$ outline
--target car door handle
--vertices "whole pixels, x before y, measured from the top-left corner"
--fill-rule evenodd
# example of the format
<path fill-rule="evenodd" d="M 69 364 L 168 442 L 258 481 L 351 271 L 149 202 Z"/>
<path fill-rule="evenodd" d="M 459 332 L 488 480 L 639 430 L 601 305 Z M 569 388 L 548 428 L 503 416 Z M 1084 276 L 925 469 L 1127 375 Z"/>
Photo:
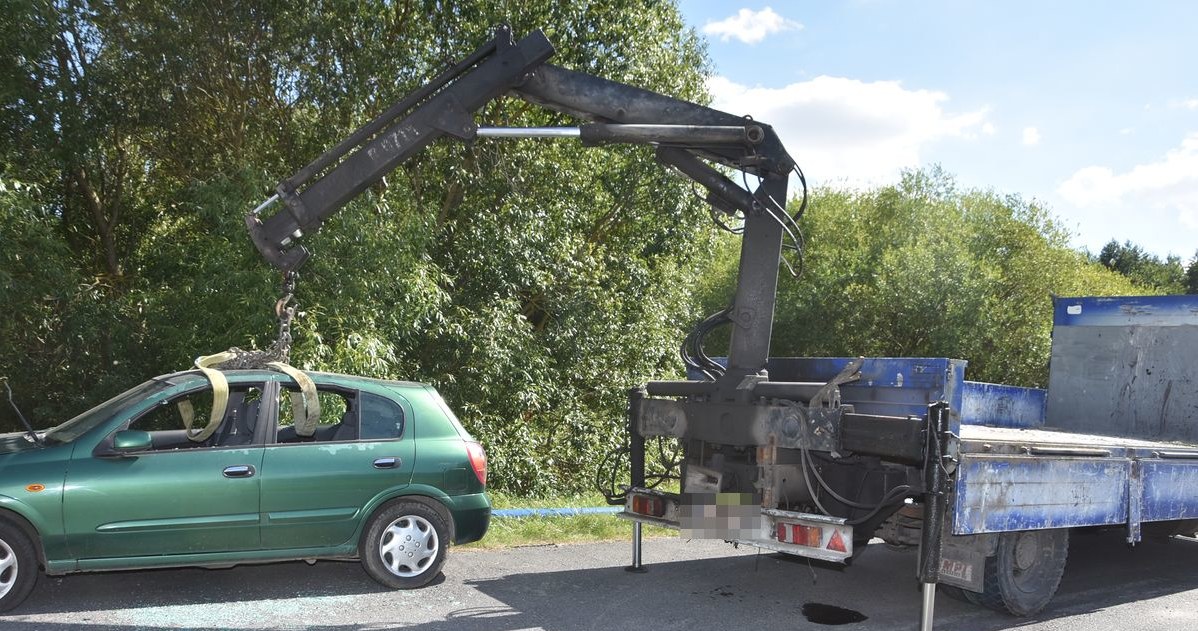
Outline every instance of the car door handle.
<path fill-rule="evenodd" d="M 383 458 L 379 458 L 373 461 L 373 467 L 380 469 L 389 469 L 398 467 L 402 461 L 396 457 L 385 457 Z"/>
<path fill-rule="evenodd" d="M 236 465 L 232 466 L 229 466 L 223 469 L 223 475 L 228 478 L 243 478 L 252 477 L 255 473 L 254 467 L 250 465 Z"/>

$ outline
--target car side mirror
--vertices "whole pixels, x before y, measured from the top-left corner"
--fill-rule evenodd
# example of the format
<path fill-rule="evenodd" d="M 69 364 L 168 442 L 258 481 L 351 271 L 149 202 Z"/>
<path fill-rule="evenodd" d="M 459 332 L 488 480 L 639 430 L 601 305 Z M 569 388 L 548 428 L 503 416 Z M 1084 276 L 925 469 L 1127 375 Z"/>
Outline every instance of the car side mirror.
<path fill-rule="evenodd" d="M 150 449 L 152 446 L 152 438 L 149 432 L 138 430 L 120 430 L 114 436 L 112 450 L 118 454 L 129 454 Z"/>

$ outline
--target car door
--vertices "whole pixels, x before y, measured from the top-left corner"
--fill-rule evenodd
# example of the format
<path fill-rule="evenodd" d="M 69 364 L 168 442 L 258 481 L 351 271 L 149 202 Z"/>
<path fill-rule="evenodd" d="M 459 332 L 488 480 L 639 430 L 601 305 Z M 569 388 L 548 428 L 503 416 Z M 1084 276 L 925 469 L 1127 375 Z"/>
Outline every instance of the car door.
<path fill-rule="evenodd" d="M 262 383 L 231 384 L 227 410 L 215 434 L 201 442 L 189 440 L 182 425 L 183 409 L 189 407 L 199 426 L 207 425 L 213 394 L 206 381 L 198 380 L 193 387 L 175 395 L 165 394 L 150 407 L 111 431 L 94 450 L 76 449 L 68 473 L 62 502 L 68 543 L 75 558 L 83 560 L 244 551 L 260 548 L 259 477 L 263 454 L 260 419 Z M 150 449 L 127 455 L 117 455 L 111 450 L 114 433 L 123 429 L 148 431 L 154 442 Z"/>
<path fill-rule="evenodd" d="M 318 384 L 318 395 L 322 408 L 321 423 L 310 440 L 296 435 L 291 414 L 290 393 L 297 391 L 292 381 L 280 388 L 280 398 L 271 407 L 276 419 L 277 440 L 265 448 L 262 471 L 263 546 L 270 549 L 329 547 L 348 542 L 355 533 L 366 505 L 379 494 L 409 485 L 415 454 L 414 442 L 406 428 L 411 415 L 411 407 L 402 399 L 347 387 Z"/>

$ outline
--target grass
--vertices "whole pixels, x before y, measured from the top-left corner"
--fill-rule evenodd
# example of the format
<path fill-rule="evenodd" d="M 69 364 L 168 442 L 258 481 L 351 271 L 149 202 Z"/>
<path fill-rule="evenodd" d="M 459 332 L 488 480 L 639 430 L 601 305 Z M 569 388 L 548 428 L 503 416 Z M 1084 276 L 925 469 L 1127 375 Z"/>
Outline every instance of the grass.
<path fill-rule="evenodd" d="M 573 516 L 505 518 L 493 517 L 487 534 L 481 541 L 463 546 L 463 549 L 492 549 L 532 545 L 577 543 L 631 539 L 631 522 L 620 519 L 611 514 L 590 514 Z M 524 498 L 498 493 L 491 493 L 491 498 L 494 509 L 519 508 L 562 508 L 606 506 L 604 499 L 600 494 L 565 495 L 531 498 Z M 670 529 L 646 525 L 642 534 L 647 537 L 676 536 L 676 532 Z"/>

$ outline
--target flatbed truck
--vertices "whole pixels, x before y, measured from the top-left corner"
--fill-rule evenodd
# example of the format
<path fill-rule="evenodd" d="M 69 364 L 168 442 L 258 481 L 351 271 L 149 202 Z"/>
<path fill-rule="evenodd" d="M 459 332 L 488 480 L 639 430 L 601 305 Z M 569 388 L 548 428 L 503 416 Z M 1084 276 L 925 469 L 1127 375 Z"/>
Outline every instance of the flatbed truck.
<path fill-rule="evenodd" d="M 636 443 L 664 435 L 680 439 L 686 447 L 681 495 L 634 487 L 628 493 L 622 518 L 677 528 L 687 537 L 713 535 L 740 544 L 827 561 L 848 562 L 875 536 L 892 545 L 921 547 L 921 577 L 928 578 L 928 563 L 936 563 L 934 579 L 951 595 L 1017 615 L 1032 615 L 1050 602 L 1065 568 L 1069 531 L 1079 528 L 1121 528 L 1132 545 L 1147 537 L 1195 534 L 1198 523 L 1198 296 L 1054 298 L 1054 323 L 1047 390 L 967 381 L 965 361 L 945 358 L 772 358 L 766 366 L 771 379 L 815 385 L 833 383 L 848 369 L 853 379 L 839 384 L 839 424 L 827 424 L 814 412 L 788 419 L 808 425 L 788 430 L 811 443 L 809 457 L 777 454 L 778 439 L 788 434 L 787 418 L 771 424 L 759 446 L 726 444 L 706 430 L 686 427 L 687 396 L 651 397 L 672 387 L 657 383 L 633 394 L 630 430 Z M 937 415 L 947 416 L 944 449 L 905 453 L 900 445 L 924 443 Z M 886 489 L 911 487 L 871 518 L 866 508 L 846 504 L 835 498 L 884 502 Z M 772 482 L 777 505 L 746 510 L 735 494 L 759 500 Z M 869 431 L 857 414 L 893 419 L 892 432 Z M 931 493 L 939 499 L 939 528 L 925 528 Z M 802 484 L 794 480 L 819 474 L 829 486 Z M 634 456 L 633 479 L 644 475 L 643 462 Z M 718 507 L 696 518 L 695 505 L 712 505 Z M 920 484 L 941 477 L 938 491 Z M 640 566 L 639 544 L 634 541 L 634 566 Z"/>

